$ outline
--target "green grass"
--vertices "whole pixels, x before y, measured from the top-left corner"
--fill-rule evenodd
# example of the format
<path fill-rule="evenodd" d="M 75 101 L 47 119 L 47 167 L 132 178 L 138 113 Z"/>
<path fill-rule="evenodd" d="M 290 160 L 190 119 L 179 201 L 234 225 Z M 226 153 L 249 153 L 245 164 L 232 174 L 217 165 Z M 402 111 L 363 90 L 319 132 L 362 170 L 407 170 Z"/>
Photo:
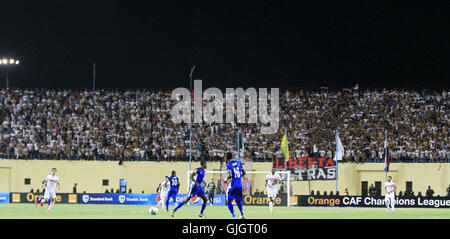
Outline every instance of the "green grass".
<path fill-rule="evenodd" d="M 309 207 L 275 207 L 274 215 L 270 217 L 268 207 L 254 206 L 247 206 L 243 208 L 247 219 L 253 219 L 271 218 L 276 219 L 450 219 L 450 209 L 418 208 L 397 208 L 394 213 L 387 212 L 385 208 L 353 208 Z M 37 207 L 33 204 L 0 204 L 0 219 L 53 219 L 57 218 L 68 219 L 171 219 L 170 213 L 160 210 L 157 215 L 151 215 L 148 213 L 149 205 L 91 205 L 69 204 L 56 204 L 51 213 L 46 213 L 46 206 L 42 207 Z M 206 217 L 212 219 L 227 219 L 231 218 L 228 208 L 224 206 L 220 206 L 212 207 L 208 206 L 205 211 Z M 200 206 L 183 206 L 176 214 L 175 219 L 197 219 L 200 210 Z M 236 206 L 235 211 L 236 215 L 240 215 Z"/>

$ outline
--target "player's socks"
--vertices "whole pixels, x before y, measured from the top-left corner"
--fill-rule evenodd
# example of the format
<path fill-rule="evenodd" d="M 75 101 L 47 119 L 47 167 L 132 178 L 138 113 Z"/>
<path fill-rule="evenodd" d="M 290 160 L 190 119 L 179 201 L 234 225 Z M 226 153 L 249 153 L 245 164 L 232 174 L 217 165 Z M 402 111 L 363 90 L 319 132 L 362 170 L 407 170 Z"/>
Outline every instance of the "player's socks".
<path fill-rule="evenodd" d="M 273 204 L 270 200 L 269 204 L 270 214 L 274 213 L 273 212 Z"/>
<path fill-rule="evenodd" d="M 42 201 L 41 200 L 40 206 L 43 207 L 44 202 Z"/>
<path fill-rule="evenodd" d="M 201 207 L 200 215 L 203 215 L 203 213 L 206 207 L 206 203 L 205 203 L 203 204 L 202 205 L 202 209 Z"/>
<path fill-rule="evenodd" d="M 232 201 L 228 201 L 227 205 L 229 209 L 229 210 L 231 213 L 233 218 L 235 218 L 235 216 L 233 206 L 231 202 Z"/>
<path fill-rule="evenodd" d="M 240 211 L 241 215 L 241 217 L 245 217 L 244 216 L 243 210 L 242 203 L 241 199 L 237 199 L 236 202 L 237 205 Z"/>
<path fill-rule="evenodd" d="M 169 200 L 171 199 L 166 199 L 165 204 L 166 210 L 168 213 L 169 209 Z"/>
<path fill-rule="evenodd" d="M 176 212 L 182 205 L 183 207 L 183 203 L 182 202 L 178 203 L 178 205 L 174 208 L 173 212 Z"/>
<path fill-rule="evenodd" d="M 50 204 L 48 208 L 49 212 L 51 210 L 54 204 L 55 203 L 50 203 Z"/>

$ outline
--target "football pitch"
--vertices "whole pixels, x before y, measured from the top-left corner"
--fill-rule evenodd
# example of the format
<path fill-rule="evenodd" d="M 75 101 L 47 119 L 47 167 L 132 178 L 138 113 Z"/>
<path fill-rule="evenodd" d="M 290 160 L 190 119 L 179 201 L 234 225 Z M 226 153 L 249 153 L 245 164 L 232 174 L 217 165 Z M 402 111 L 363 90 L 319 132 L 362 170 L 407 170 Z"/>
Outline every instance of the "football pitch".
<path fill-rule="evenodd" d="M 356 208 L 312 207 L 274 207 L 274 215 L 269 215 L 269 211 L 268 207 L 254 206 L 244 206 L 244 212 L 247 219 L 450 219 L 450 209 L 418 208 L 397 208 L 394 213 L 387 212 L 385 208 Z M 148 213 L 149 205 L 90 205 L 68 204 L 56 204 L 51 213 L 47 213 L 47 207 L 37 207 L 33 204 L 0 204 L 0 218 L 3 219 L 169 219 L 173 219 L 169 213 L 160 209 L 157 215 L 152 215 Z M 207 219 L 231 219 L 231 215 L 227 207 L 223 206 L 207 206 L 204 213 Z M 174 219 L 200 219 L 198 216 L 200 210 L 200 206 L 184 206 L 176 212 Z M 239 210 L 235 206 L 235 215 L 240 215 Z"/>

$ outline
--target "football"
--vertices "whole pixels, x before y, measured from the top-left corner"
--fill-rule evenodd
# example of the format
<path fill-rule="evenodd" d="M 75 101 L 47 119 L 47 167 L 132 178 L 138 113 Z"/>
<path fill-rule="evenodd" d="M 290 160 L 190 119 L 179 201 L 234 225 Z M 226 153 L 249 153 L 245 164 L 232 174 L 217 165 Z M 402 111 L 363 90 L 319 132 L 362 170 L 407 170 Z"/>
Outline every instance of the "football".
<path fill-rule="evenodd" d="M 158 208 L 154 207 L 150 207 L 152 208 L 149 208 L 149 212 L 150 214 L 155 215 L 158 213 Z"/>

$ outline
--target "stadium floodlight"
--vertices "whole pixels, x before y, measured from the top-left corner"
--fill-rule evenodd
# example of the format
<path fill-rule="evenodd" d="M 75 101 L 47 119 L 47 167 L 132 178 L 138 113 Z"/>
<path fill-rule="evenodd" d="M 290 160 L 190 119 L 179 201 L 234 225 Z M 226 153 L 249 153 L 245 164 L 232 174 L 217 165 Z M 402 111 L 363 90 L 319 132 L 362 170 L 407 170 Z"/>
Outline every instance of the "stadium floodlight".
<path fill-rule="evenodd" d="M 0 61 L 1 62 L 0 64 L 1 66 L 6 68 L 6 88 L 9 89 L 9 65 L 19 65 L 20 61 L 16 59 L 12 58 L 2 58 Z"/>

